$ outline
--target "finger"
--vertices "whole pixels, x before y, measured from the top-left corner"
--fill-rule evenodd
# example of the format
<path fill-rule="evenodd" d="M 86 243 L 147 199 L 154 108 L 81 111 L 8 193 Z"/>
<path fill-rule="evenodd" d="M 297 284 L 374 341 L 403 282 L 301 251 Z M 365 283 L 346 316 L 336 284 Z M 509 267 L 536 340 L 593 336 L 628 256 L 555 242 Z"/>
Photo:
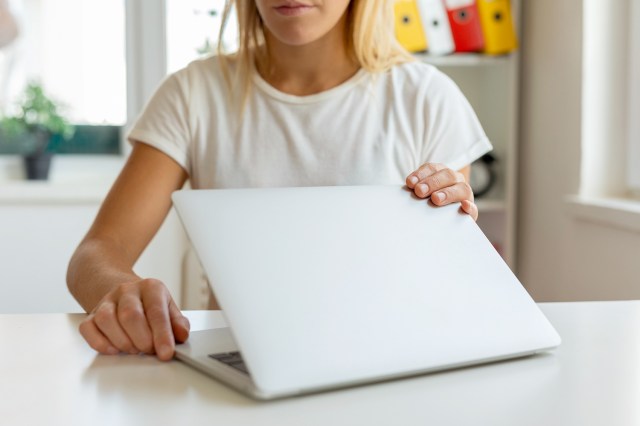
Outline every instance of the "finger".
<path fill-rule="evenodd" d="M 170 300 L 169 307 L 169 314 L 173 332 L 176 342 L 183 343 L 187 340 L 189 336 L 190 326 L 190 322 L 180 311 L 173 300 Z"/>
<path fill-rule="evenodd" d="M 416 185 L 416 190 L 420 192 L 419 196 L 425 197 L 430 196 L 435 192 L 452 186 L 461 183 L 465 182 L 464 176 L 460 173 L 448 168 L 438 170 L 438 171 L 426 177 Z"/>
<path fill-rule="evenodd" d="M 461 207 L 464 212 L 468 214 L 472 217 L 474 221 L 477 221 L 479 214 L 479 212 L 477 206 L 474 202 L 467 200 L 463 200 L 461 203 Z"/>
<path fill-rule="evenodd" d="M 91 348 L 102 354 L 115 355 L 119 353 L 118 349 L 112 345 L 110 341 L 102 334 L 93 321 L 93 313 L 82 322 L 79 327 L 79 331 L 82 336 L 87 342 Z"/>
<path fill-rule="evenodd" d="M 169 302 L 167 297 L 163 292 L 157 291 L 148 291 L 143 294 L 142 301 L 148 323 L 150 327 L 153 338 L 153 345 L 156 355 L 161 360 L 170 360 L 173 356 L 175 344 L 172 327 L 169 316 Z"/>
<path fill-rule="evenodd" d="M 129 295 L 121 297 L 117 307 L 117 316 L 120 324 L 134 345 L 138 352 L 150 354 L 154 353 L 153 339 L 151 331 L 148 324 L 142 302 L 137 295 Z"/>
<path fill-rule="evenodd" d="M 431 194 L 431 201 L 438 206 L 442 206 L 457 202 L 461 202 L 464 200 L 472 201 L 474 198 L 473 193 L 469 185 L 465 183 L 457 183 L 450 186 L 446 187 Z"/>
<path fill-rule="evenodd" d="M 465 182 L 464 176 L 460 173 L 448 168 L 445 168 L 434 173 L 426 177 L 417 184 L 414 191 L 415 191 L 416 195 L 422 198 L 426 198 L 435 192 L 456 184 Z"/>
<path fill-rule="evenodd" d="M 421 166 L 415 171 L 408 175 L 406 179 L 406 184 L 409 188 L 414 189 L 417 183 L 423 180 L 428 176 L 442 169 L 446 168 L 446 166 L 442 164 L 436 163 L 426 163 Z"/>
<path fill-rule="evenodd" d="M 116 306 L 112 303 L 104 303 L 93 313 L 93 322 L 102 334 L 117 348 L 121 351 L 133 354 L 138 352 L 128 336 L 122 328 L 118 320 L 116 313 Z"/>

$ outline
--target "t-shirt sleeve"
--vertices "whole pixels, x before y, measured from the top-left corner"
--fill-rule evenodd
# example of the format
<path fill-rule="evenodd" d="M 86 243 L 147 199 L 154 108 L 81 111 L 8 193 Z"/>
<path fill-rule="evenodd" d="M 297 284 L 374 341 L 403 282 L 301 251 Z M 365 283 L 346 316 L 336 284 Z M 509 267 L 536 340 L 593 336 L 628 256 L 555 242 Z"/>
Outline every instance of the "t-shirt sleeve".
<path fill-rule="evenodd" d="M 132 144 L 139 142 L 147 144 L 161 151 L 173 159 L 190 174 L 191 166 L 189 152 L 190 139 L 187 96 L 178 74 L 172 74 L 165 79 L 148 102 L 130 130 L 127 139 Z"/>
<path fill-rule="evenodd" d="M 426 130 L 426 142 L 423 149 L 422 162 L 433 162 L 442 163 L 454 170 L 458 170 L 470 164 L 492 149 L 492 145 L 486 135 L 471 105 L 456 84 L 447 76 L 441 72 L 436 70 L 432 76 L 427 87 Z"/>

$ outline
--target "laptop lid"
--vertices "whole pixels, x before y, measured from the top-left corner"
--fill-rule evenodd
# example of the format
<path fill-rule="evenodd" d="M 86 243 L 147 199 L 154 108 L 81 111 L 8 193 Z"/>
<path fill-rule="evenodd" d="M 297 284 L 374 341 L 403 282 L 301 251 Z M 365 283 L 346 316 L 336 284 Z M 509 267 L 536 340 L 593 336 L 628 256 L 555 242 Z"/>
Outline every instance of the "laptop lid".
<path fill-rule="evenodd" d="M 438 208 L 399 186 L 360 186 L 223 190 L 188 190 L 176 192 L 172 199 L 213 288 L 257 388 L 271 394 L 299 392 L 413 374 L 529 354 L 557 346 L 561 339 L 473 220 L 455 205 Z"/>

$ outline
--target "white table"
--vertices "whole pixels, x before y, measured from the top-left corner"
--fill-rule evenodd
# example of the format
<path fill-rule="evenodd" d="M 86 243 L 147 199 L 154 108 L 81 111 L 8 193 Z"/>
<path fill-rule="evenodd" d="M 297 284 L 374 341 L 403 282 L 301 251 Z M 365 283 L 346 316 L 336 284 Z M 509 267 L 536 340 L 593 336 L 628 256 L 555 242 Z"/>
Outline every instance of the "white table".
<path fill-rule="evenodd" d="M 148 356 L 97 356 L 81 339 L 76 329 L 83 316 L 78 314 L 0 315 L 0 425 L 180 425 L 197 424 L 220 425 L 415 425 L 572 425 L 640 425 L 640 301 L 542 304 L 542 308 L 563 338 L 563 344 L 555 351 L 544 355 L 380 384 L 273 402 L 256 402 L 243 396 L 177 361 L 162 363 Z M 193 330 L 222 326 L 225 322 L 219 312 L 188 311 Z"/>

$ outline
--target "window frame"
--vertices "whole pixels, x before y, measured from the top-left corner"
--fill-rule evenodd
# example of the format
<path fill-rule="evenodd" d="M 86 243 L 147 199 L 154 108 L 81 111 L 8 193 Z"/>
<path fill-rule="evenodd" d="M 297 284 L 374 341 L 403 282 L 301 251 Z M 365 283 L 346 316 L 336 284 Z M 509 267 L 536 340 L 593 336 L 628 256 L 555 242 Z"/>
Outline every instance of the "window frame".
<path fill-rule="evenodd" d="M 124 0 L 125 14 L 126 94 L 126 122 L 122 129 L 119 142 L 120 154 L 126 155 L 132 150 L 126 139 L 126 135 L 145 106 L 160 84 L 166 77 L 168 70 L 167 15 L 166 17 L 167 4 L 166 0 Z M 91 152 L 91 148 L 84 146 L 83 150 L 76 152 L 72 147 L 70 152 L 64 151 L 65 154 L 73 153 L 86 154 L 113 154 L 112 146 L 106 151 L 100 148 L 95 152 Z M 0 149 L 0 155 L 15 153 L 4 150 Z"/>
<path fill-rule="evenodd" d="M 166 0 L 126 0 L 125 15 L 126 41 L 127 85 L 127 122 L 126 129 L 122 135 L 126 135 L 145 105 L 167 73 L 166 4 Z M 130 153 L 130 147 L 123 136 L 122 145 L 122 153 Z"/>
<path fill-rule="evenodd" d="M 627 162 L 627 180 L 629 191 L 631 195 L 640 196 L 640 120 L 637 118 L 640 117 L 640 80 L 636 77 L 640 75 L 640 28 L 637 24 L 640 20 L 640 2 L 636 1 L 630 1 L 629 26 L 628 59 L 629 57 L 628 82 L 628 131 L 627 135 L 628 139 L 627 147 L 628 151 Z"/>
<path fill-rule="evenodd" d="M 582 84 L 582 129 L 580 185 L 579 191 L 580 197 L 597 198 L 636 198 L 633 189 L 640 162 L 638 156 L 640 132 L 634 110 L 638 107 L 638 82 L 633 80 L 636 73 L 638 53 L 634 52 L 637 46 L 637 30 L 634 19 L 639 15 L 636 0 L 625 0 L 610 3 L 597 0 L 585 0 L 583 9 Z"/>
<path fill-rule="evenodd" d="M 76 127 L 77 133 L 68 141 L 62 142 L 62 138 L 58 135 L 52 135 L 48 149 L 57 154 L 70 155 L 122 155 L 124 129 L 131 120 L 130 108 L 128 100 L 131 91 L 130 82 L 129 67 L 126 63 L 125 76 L 126 81 L 125 94 L 127 98 L 124 124 L 79 124 L 74 121 L 71 123 Z M 6 156 L 25 155 L 28 151 L 28 145 L 11 143 L 10 138 L 5 138 L 0 128 L 0 156 Z M 129 10 L 140 2 L 136 0 L 121 0 L 121 3 L 125 21 L 128 20 Z M 130 41 L 128 36 L 127 23 L 125 22 L 125 52 L 128 62 L 128 56 Z M 139 11 L 142 15 L 156 9 L 149 1 L 145 1 L 147 8 Z M 37 3 L 31 8 L 31 12 L 42 13 L 39 8 L 43 3 Z M 28 18 L 19 13 L 18 17 L 20 21 Z M 157 3 L 164 3 L 164 0 L 156 0 Z M 18 43 L 25 43 L 24 39 Z M 144 81 L 143 77 L 137 79 Z M 136 36 L 131 40 L 136 40 Z M 95 145 L 92 141 L 96 141 Z"/>

